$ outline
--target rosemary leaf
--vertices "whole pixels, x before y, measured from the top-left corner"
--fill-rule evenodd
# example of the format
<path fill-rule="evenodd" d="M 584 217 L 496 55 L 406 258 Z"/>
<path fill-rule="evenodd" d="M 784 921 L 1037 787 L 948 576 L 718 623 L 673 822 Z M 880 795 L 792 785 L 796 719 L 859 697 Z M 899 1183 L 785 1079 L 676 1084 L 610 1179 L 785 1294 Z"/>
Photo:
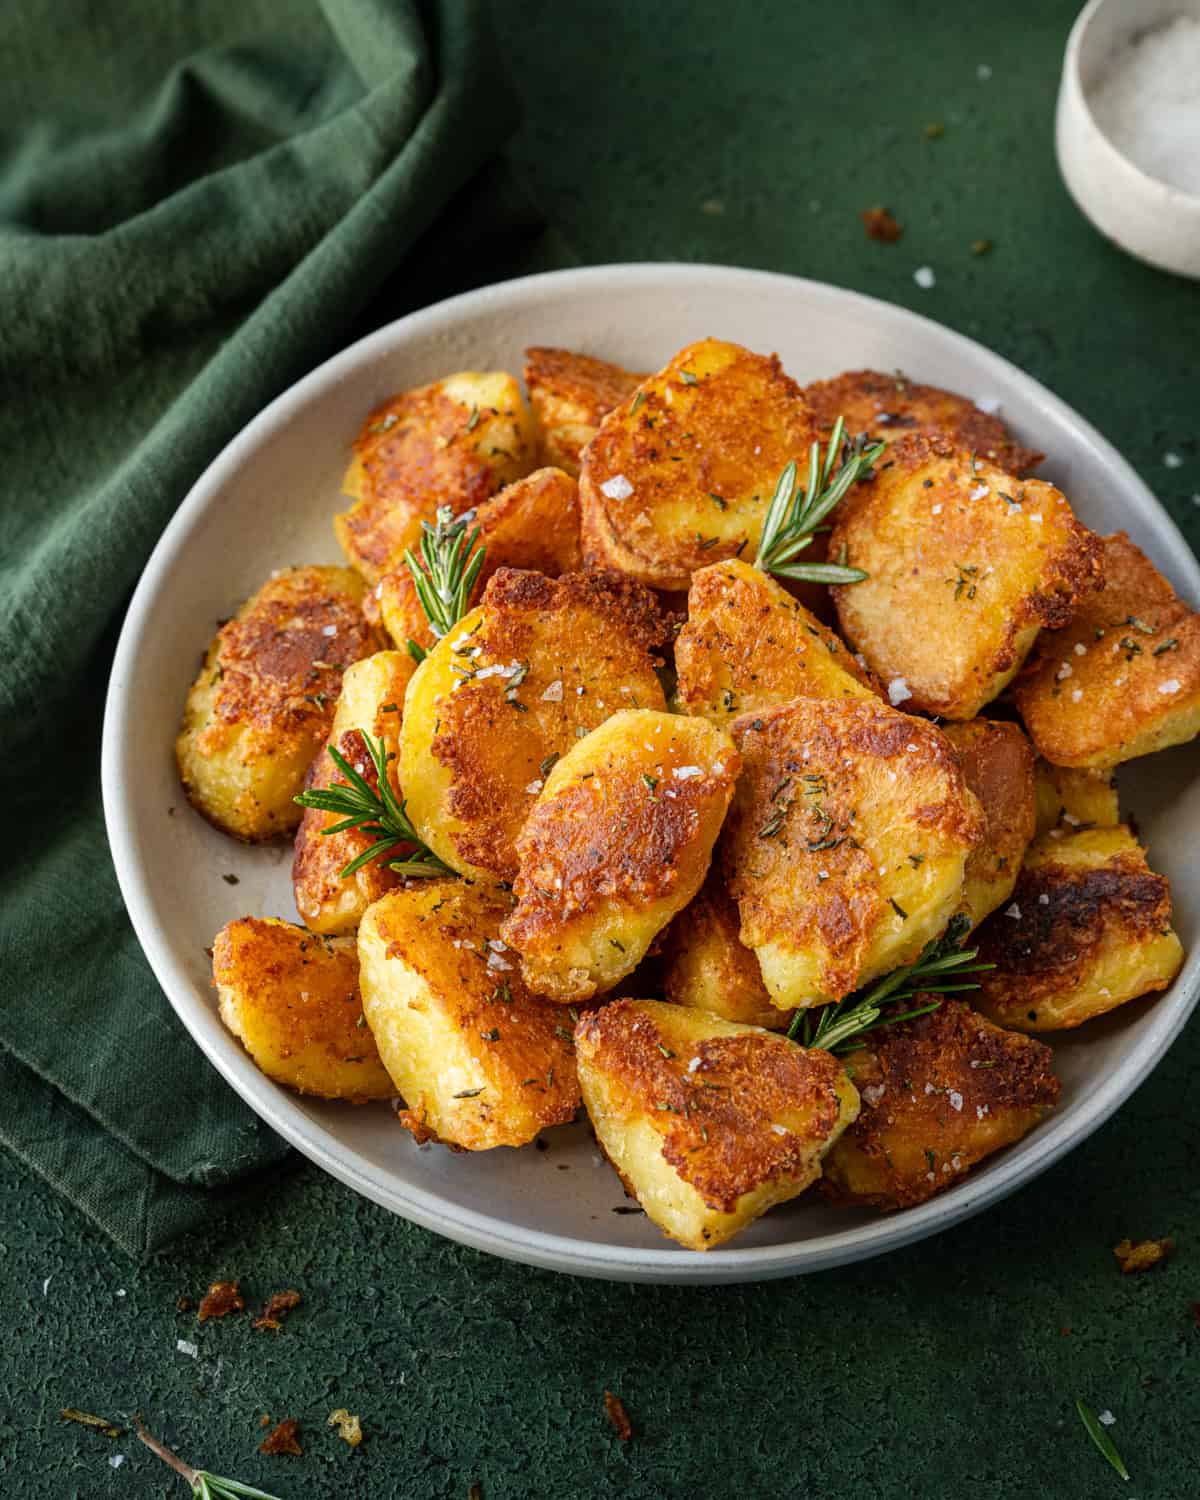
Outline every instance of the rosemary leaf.
<path fill-rule="evenodd" d="M 1093 1411 L 1081 1400 L 1076 1400 L 1076 1410 L 1085 1429 L 1099 1451 L 1122 1479 L 1126 1481 L 1130 1480 L 1130 1475 L 1115 1446 Z"/>
<path fill-rule="evenodd" d="M 406 549 L 405 556 L 421 606 L 435 635 L 441 640 L 460 621 L 470 608 L 470 597 L 485 559 L 485 548 L 478 544 L 480 533 L 478 525 L 471 529 L 475 514 L 472 509 L 456 517 L 450 506 L 438 507 L 434 524 L 423 521 L 418 557 Z M 425 654 L 416 642 L 409 641 L 409 653 L 420 662 Z"/>

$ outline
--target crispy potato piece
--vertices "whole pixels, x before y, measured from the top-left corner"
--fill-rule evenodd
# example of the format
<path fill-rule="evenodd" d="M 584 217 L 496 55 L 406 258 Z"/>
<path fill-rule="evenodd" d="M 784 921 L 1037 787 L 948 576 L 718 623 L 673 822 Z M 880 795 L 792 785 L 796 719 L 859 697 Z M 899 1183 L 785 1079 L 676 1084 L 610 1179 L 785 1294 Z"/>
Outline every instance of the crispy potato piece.
<path fill-rule="evenodd" d="M 724 723 L 741 713 L 752 712 L 800 697 L 827 698 L 877 696 L 873 680 L 839 639 L 776 581 L 743 561 L 732 559 L 700 569 L 692 576 L 687 621 L 676 641 L 677 699 L 682 710 Z"/>
<path fill-rule="evenodd" d="M 503 928 L 503 936 L 520 953 L 525 981 L 534 992 L 565 1003 L 609 991 L 638 965 L 655 937 L 693 897 L 703 881 L 740 769 L 740 759 L 728 734 L 708 721 L 648 710 L 626 710 L 613 715 L 573 747 L 551 771 L 517 839 L 516 909 Z"/>
<path fill-rule="evenodd" d="M 789 1016 L 773 1007 L 755 955 L 740 941 L 740 917 L 715 862 L 698 894 L 673 920 L 665 936 L 663 988 L 669 1002 L 713 1014 L 729 1021 L 771 1029 L 787 1027 Z"/>
<path fill-rule="evenodd" d="M 540 430 L 542 460 L 578 478 L 581 452 L 596 432 L 604 416 L 626 398 L 644 378 L 609 362 L 558 348 L 534 347 L 525 350 L 524 379 Z"/>
<path fill-rule="evenodd" d="M 553 577 L 580 569 L 581 561 L 577 484 L 559 469 L 543 468 L 507 487 L 480 506 L 475 518 L 485 555 L 471 603 L 477 602 L 489 578 L 502 567 L 528 569 Z M 410 638 L 428 651 L 437 643 L 417 596 L 410 570 L 406 565 L 386 574 L 368 596 L 367 618 L 376 610 L 397 648 L 406 651 Z"/>
<path fill-rule="evenodd" d="M 941 436 L 961 449 L 972 451 L 1011 475 L 1023 474 L 1040 463 L 1045 456 L 1014 441 L 1001 421 L 961 395 L 911 381 L 901 371 L 891 375 L 860 369 L 804 387 L 820 433 L 825 438 L 839 416 L 843 417 L 849 434 L 865 433 L 888 443 L 907 435 L 921 434 Z"/>
<path fill-rule="evenodd" d="M 992 915 L 976 934 L 981 959 L 996 967 L 978 976 L 982 986 L 976 1006 L 1003 1026 L 1033 1032 L 1073 1028 L 1146 993 L 1166 988 L 1179 970 L 1183 955 L 1181 942 L 1171 927 L 1171 898 L 1168 880 L 1149 869 L 1142 849 L 1126 826 L 1059 834 L 1056 829 L 1031 845 L 1010 906 Z"/>
<path fill-rule="evenodd" d="M 399 1118 L 418 1140 L 436 1139 L 468 1151 L 527 1144 L 545 1127 L 570 1121 L 580 1102 L 571 1035 L 560 1023 L 563 1012 L 529 994 L 498 932 L 510 905 L 504 894 L 456 881 L 423 881 L 388 894 L 368 909 L 358 933 L 364 1009 L 384 1062 L 407 1107 Z"/>
<path fill-rule="evenodd" d="M 850 1059 L 863 1106 L 857 1118 L 827 1156 L 821 1191 L 836 1202 L 869 1205 L 886 1211 L 913 1206 L 950 1187 L 973 1166 L 997 1150 L 1020 1139 L 1054 1107 L 1060 1091 L 1049 1048 L 1035 1039 L 998 1028 L 961 1003 L 946 999 L 934 1012 L 870 1033 L 865 1049 L 854 1051 Z"/>
<path fill-rule="evenodd" d="M 352 940 L 316 937 L 300 927 L 281 920 L 249 917 L 229 922 L 213 940 L 213 980 L 218 992 L 220 1019 L 239 1038 L 258 1067 L 273 1080 L 303 1094 L 358 1103 L 393 1097 L 395 1090 L 364 1019 L 355 946 Z"/>
<path fill-rule="evenodd" d="M 218 632 L 186 702 L 176 748 L 178 770 L 190 803 L 222 832 L 256 843 L 293 830 L 302 812 L 295 802 L 309 765 L 330 732 L 344 667 L 377 650 L 381 642 L 362 617 L 362 581 L 348 569 L 312 566 L 283 570 L 264 584 Z"/>
<path fill-rule="evenodd" d="M 1064 496 L 1052 486 L 1037 480 L 1014 482 L 998 468 L 939 438 L 918 436 L 896 441 L 872 483 L 858 486 L 850 504 L 835 511 L 829 551 L 870 574 L 866 580 L 832 589 L 842 630 L 888 688 L 892 702 L 955 719 L 969 719 L 1000 692 L 1018 670 L 1041 626 L 1063 626 L 1083 594 L 1099 585 L 1099 540 L 1076 521 Z"/>
<path fill-rule="evenodd" d="M 515 840 L 554 761 L 620 707 L 666 708 L 651 649 L 663 639 L 667 626 L 650 592 L 614 575 L 579 573 L 552 580 L 536 573 L 502 569 L 489 581 L 480 604 L 431 652 L 412 680 L 406 702 L 401 749 L 401 774 L 410 816 L 420 834 L 442 859 L 465 876 L 510 881 L 517 871 Z"/>
<path fill-rule="evenodd" d="M 1121 822 L 1115 777 L 1109 771 L 1060 767 L 1038 757 L 1035 766 L 1037 821 L 1036 834 L 1041 835 L 1065 824 L 1066 829 L 1099 826 L 1113 826 Z"/>
<path fill-rule="evenodd" d="M 433 520 L 438 506 L 449 505 L 457 514 L 478 506 L 501 487 L 532 471 L 536 461 L 536 433 L 517 381 L 508 373 L 466 371 L 393 397 L 371 412 L 354 445 L 354 456 L 343 480 L 342 491 L 356 502 L 334 520 L 335 533 L 350 563 L 372 584 L 402 564 L 405 549 L 418 544 L 421 519 Z"/>
<path fill-rule="evenodd" d="M 1014 689 L 1017 706 L 1041 755 L 1062 766 L 1104 768 L 1193 739 L 1200 731 L 1200 617 L 1186 606 L 1127 534 L 1121 532 L 1102 539 L 1103 592 L 1085 597 L 1064 630 L 1043 636 Z"/>
<path fill-rule="evenodd" d="M 1017 880 L 1024 854 L 1035 833 L 1034 755 L 1028 740 L 1017 724 L 980 719 L 943 726 L 943 732 L 958 753 L 967 785 L 979 802 L 985 820 L 984 840 L 967 856 L 963 904 L 973 927 L 1010 897 Z"/>
<path fill-rule="evenodd" d="M 299 915 L 311 931 L 330 934 L 351 932 L 357 927 L 368 905 L 399 883 L 399 875 L 387 868 L 386 860 L 376 859 L 343 881 L 339 872 L 375 842 L 374 837 L 354 828 L 327 836 L 321 831 L 341 821 L 340 815 L 306 808 L 296 835 L 292 872 L 294 898 Z M 329 739 L 311 765 L 305 783 L 307 789 L 321 789 L 346 780 L 327 752 L 333 746 L 373 789 L 378 789 L 378 773 L 363 738 L 365 733 L 383 742 L 388 754 L 397 755 L 404 694 L 416 664 L 406 652 L 382 651 L 347 668 Z M 398 843 L 386 858 L 402 858 L 412 847 Z M 400 795 L 394 760 L 390 768 L 393 789 Z"/>
<path fill-rule="evenodd" d="M 783 371 L 777 357 L 759 356 L 734 344 L 708 339 L 687 347 L 605 418 L 583 455 L 580 483 L 584 554 L 590 566 L 610 566 L 663 590 L 686 590 L 693 571 L 720 559 L 756 551 L 765 515 L 781 471 L 790 460 L 806 455 L 812 433 L 811 413 L 800 389 Z"/>
<path fill-rule="evenodd" d="M 822 1158 L 858 1112 L 858 1095 L 842 1065 L 825 1051 L 803 1049 L 783 1038 L 684 1007 L 643 1000 L 620 1000 L 583 1016 L 576 1027 L 577 1060 L 584 1098 L 598 1141 L 630 1193 L 660 1230 L 692 1250 L 710 1249 L 729 1240 L 774 1205 L 796 1197 L 820 1175 Z"/>
<path fill-rule="evenodd" d="M 722 843 L 723 869 L 740 914 L 742 941 L 756 952 L 771 1001 L 783 1010 L 838 1000 L 867 982 L 915 959 L 926 943 L 939 936 L 962 901 L 965 861 L 983 837 L 984 821 L 979 804 L 967 786 L 956 752 L 938 730 L 871 699 L 801 700 L 736 719 L 731 727 L 745 764 Z"/>

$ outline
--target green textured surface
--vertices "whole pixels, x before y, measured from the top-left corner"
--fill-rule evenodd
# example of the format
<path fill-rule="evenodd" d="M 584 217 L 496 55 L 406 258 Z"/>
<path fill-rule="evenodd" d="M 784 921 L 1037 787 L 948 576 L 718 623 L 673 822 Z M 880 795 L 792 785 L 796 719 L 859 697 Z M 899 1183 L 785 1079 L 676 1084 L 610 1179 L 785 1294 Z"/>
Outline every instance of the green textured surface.
<path fill-rule="evenodd" d="M 477 1478 L 486 1497 L 838 1496 L 1184 1500 L 1195 1493 L 1198 1334 L 1186 1305 L 1200 1296 L 1200 1030 L 1193 1026 L 1131 1102 L 1086 1145 L 1016 1197 L 947 1235 L 881 1261 L 793 1282 L 709 1291 L 604 1286 L 500 1264 L 393 1219 L 302 1165 L 285 1171 L 254 1209 L 222 1219 L 138 1269 L 26 1171 L 2 1166 L 0 1486 L 25 1497 L 171 1494 L 171 1479 L 138 1451 L 54 1421 L 64 1403 L 116 1416 L 138 1408 L 191 1459 L 265 1485 L 280 1496 L 462 1497 Z M 1074 6 L 1026 0 L 989 8 L 910 3 L 775 4 L 733 24 L 728 1 L 556 5 L 497 0 L 503 51 L 528 113 L 512 155 L 543 207 L 584 259 L 691 258 L 766 266 L 848 285 L 917 308 L 1003 352 L 1079 408 L 1119 446 L 1200 542 L 1196 348 L 1200 346 L 1200 290 L 1130 262 L 1079 219 L 1054 171 L 1050 133 L 1059 59 Z M 307 1298 L 281 1336 L 252 1334 L 245 1318 L 197 1328 L 173 1303 L 221 1274 L 240 1275 L 254 1297 L 294 1284 Z M 1177 1259 L 1145 1277 L 1120 1277 L 1108 1249 L 1121 1236 L 1172 1233 L 1180 1240 Z M 1117 1415 L 1112 1433 L 1134 1477 L 1124 1486 L 1093 1450 L 1073 1411 L 1076 1396 Z M 260 1412 L 299 1417 L 307 1434 L 303 1459 L 257 1459 Z M 868 243 L 856 213 L 884 201 L 907 227 L 897 246 Z M 602 1421 L 604 1386 L 624 1396 L 638 1435 L 623 1449 Z M 353 1454 L 323 1425 L 330 1408 L 359 1411 L 369 1440 Z M 929 293 L 911 281 L 922 263 L 938 275 Z M 178 1337 L 198 1342 L 197 1361 L 175 1350 Z M 946 124 L 940 141 L 920 138 L 928 121 Z M 990 256 L 970 256 L 978 237 L 995 240 Z"/>

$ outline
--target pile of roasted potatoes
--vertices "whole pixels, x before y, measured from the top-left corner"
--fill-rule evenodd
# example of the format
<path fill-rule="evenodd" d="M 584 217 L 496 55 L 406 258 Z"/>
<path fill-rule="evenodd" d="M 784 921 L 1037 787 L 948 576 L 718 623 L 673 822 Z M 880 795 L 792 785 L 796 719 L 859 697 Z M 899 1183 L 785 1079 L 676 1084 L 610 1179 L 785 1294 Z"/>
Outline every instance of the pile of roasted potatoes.
<path fill-rule="evenodd" d="M 222 1017 L 263 1071 L 282 1085 L 331 1100 L 387 1100 L 415 1139 L 472 1151 L 521 1146 L 586 1109 L 601 1148 L 649 1218 L 686 1248 L 710 1249 L 814 1183 L 834 1202 L 893 1210 L 922 1202 L 1037 1125 L 1060 1093 L 1044 1033 L 1076 1027 L 1170 983 L 1182 961 L 1168 887 L 1119 809 L 1112 768 L 1200 732 L 1200 622 L 1127 535 L 1095 536 L 993 413 L 902 376 L 860 370 L 802 388 L 773 357 L 705 338 L 648 376 L 562 349 L 530 348 L 524 374 L 463 372 L 390 398 L 369 414 L 354 445 L 334 528 L 348 565 L 281 568 L 218 631 L 186 702 L 176 756 L 191 805 L 221 831 L 247 842 L 293 838 L 296 923 L 256 913 L 230 922 L 215 938 L 212 967 Z M 790 462 L 800 483 L 842 426 L 883 446 L 829 513 L 804 555 L 852 582 L 774 575 L 755 564 L 770 503 Z M 796 1027 L 932 953 L 950 928 L 978 952 L 967 982 L 898 1003 L 833 1051 L 803 1043 Z M 409 562 L 447 506 L 483 560 L 450 627 L 431 618 Z M 414 835 L 365 860 L 381 832 L 296 797 L 351 786 L 403 807 Z"/>

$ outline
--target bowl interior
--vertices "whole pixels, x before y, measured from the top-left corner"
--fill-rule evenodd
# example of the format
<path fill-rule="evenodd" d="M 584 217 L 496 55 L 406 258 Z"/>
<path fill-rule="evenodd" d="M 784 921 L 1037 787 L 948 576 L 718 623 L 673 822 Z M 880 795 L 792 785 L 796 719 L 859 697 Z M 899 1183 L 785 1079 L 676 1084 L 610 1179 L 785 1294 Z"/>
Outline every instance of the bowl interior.
<path fill-rule="evenodd" d="M 537 276 L 454 299 L 389 327 L 338 356 L 274 403 L 217 460 L 182 506 L 149 563 L 129 614 L 114 667 L 105 732 L 104 787 L 114 857 L 133 924 L 168 997 L 209 1058 L 253 1108 L 315 1160 L 368 1196 L 450 1236 L 520 1259 L 582 1273 L 665 1280 L 740 1279 L 809 1269 L 878 1252 L 953 1222 L 1009 1191 L 1081 1139 L 1141 1080 L 1181 1025 L 1196 988 L 1196 959 L 1168 995 L 1131 1006 L 1055 1046 L 1065 1092 L 1056 1117 L 940 1199 L 891 1220 L 862 1217 L 803 1200 L 766 1216 L 731 1248 L 699 1256 L 670 1246 L 642 1216 L 613 1213 L 625 1201 L 615 1175 L 601 1163 L 582 1124 L 548 1132 L 549 1150 L 462 1155 L 414 1146 L 384 1106 L 355 1109 L 300 1100 L 263 1078 L 216 1017 L 206 950 L 222 923 L 245 913 L 293 918 L 289 848 L 246 849 L 220 836 L 187 807 L 176 780 L 172 747 L 183 698 L 216 625 L 279 565 L 340 560 L 331 529 L 347 447 L 367 410 L 392 391 L 467 367 L 520 369 L 526 344 L 557 344 L 612 358 L 634 368 L 656 368 L 684 343 L 711 332 L 779 355 L 799 381 L 858 367 L 897 369 L 999 406 L 1018 437 L 1050 453 L 1044 473 L 1065 490 L 1085 522 L 1102 531 L 1124 526 L 1190 599 L 1200 594 L 1200 570 L 1168 518 L 1119 456 L 1065 406 L 999 357 L 913 314 L 849 293 L 780 276 L 708 267 L 633 266 Z M 1154 864 L 1173 878 L 1179 929 L 1190 952 L 1200 926 L 1200 879 L 1187 858 L 1200 832 L 1200 798 L 1191 751 L 1183 748 L 1121 772 L 1123 805 L 1136 813 Z"/>

